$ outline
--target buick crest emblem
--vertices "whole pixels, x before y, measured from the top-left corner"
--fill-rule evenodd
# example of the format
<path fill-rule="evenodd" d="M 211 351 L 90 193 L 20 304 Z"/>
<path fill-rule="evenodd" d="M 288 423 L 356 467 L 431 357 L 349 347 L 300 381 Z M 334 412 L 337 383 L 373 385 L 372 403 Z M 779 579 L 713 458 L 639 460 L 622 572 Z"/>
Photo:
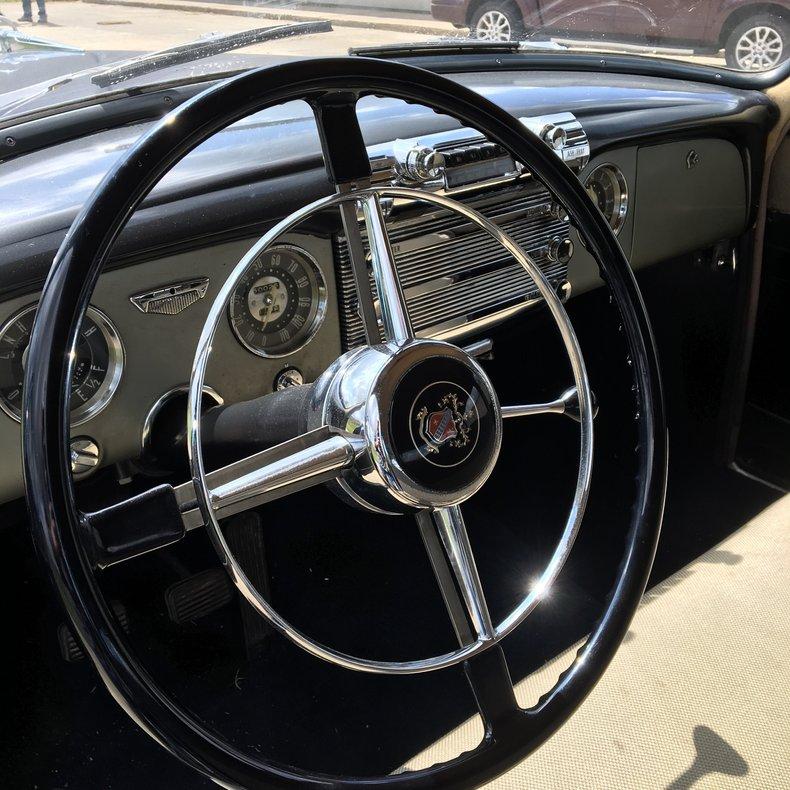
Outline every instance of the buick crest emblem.
<path fill-rule="evenodd" d="M 449 442 L 450 447 L 461 449 L 470 443 L 470 427 L 469 418 L 464 411 L 466 404 L 460 400 L 457 394 L 449 392 L 440 399 L 437 410 L 429 411 L 427 406 L 423 406 L 414 417 L 418 424 L 418 434 L 425 443 L 425 450 L 432 454 L 439 453 L 441 447 Z"/>
<path fill-rule="evenodd" d="M 418 394 L 412 405 L 408 422 L 413 446 L 422 460 L 434 466 L 448 468 L 457 466 L 470 457 L 477 445 L 480 434 L 480 414 L 478 408 L 479 395 L 475 387 L 471 389 L 472 394 L 460 385 L 450 381 L 439 381 L 428 385 Z"/>

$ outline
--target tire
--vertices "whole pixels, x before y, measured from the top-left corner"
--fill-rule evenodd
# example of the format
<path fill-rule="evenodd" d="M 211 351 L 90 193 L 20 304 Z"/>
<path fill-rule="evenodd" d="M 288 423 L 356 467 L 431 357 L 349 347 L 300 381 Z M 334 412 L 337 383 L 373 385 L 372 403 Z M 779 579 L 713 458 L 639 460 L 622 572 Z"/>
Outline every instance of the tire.
<path fill-rule="evenodd" d="M 475 10 L 470 23 L 470 32 L 472 37 L 482 40 L 493 41 L 503 41 L 518 40 L 524 37 L 525 29 L 523 19 L 517 7 L 511 3 L 494 1 L 484 3 Z"/>
<path fill-rule="evenodd" d="M 744 71 L 760 71 L 770 69 L 778 65 L 790 56 L 790 25 L 785 19 L 769 14 L 757 14 L 736 26 L 730 34 L 725 44 L 725 59 L 728 67 Z"/>

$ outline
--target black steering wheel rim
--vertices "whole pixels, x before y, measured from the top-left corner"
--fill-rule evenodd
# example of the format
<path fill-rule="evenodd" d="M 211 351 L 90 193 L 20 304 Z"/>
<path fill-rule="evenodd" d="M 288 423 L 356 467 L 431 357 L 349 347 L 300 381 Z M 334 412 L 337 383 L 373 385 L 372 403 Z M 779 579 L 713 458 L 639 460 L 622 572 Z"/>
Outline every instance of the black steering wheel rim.
<path fill-rule="evenodd" d="M 658 360 L 647 315 L 632 272 L 614 236 L 572 172 L 540 141 L 503 110 L 472 91 L 428 71 L 378 60 L 338 58 L 295 62 L 252 71 L 213 86 L 173 111 L 130 148 L 97 188 L 72 225 L 58 253 L 44 287 L 29 347 L 24 388 L 23 431 L 24 473 L 34 541 L 73 626 L 110 692 L 139 725 L 188 765 L 221 783 L 249 787 L 289 787 L 472 786 L 492 779 L 536 749 L 571 715 L 600 678 L 623 638 L 646 585 L 659 533 L 665 492 L 667 444 Z M 110 248 L 131 214 L 162 176 L 190 151 L 220 129 L 252 113 L 294 99 L 318 96 L 329 92 L 385 95 L 427 105 L 478 129 L 508 149 L 542 181 L 567 208 L 599 262 L 601 272 L 620 311 L 624 334 L 632 357 L 637 418 L 637 484 L 622 564 L 605 612 L 575 661 L 534 709 L 488 717 L 486 737 L 477 748 L 443 764 L 412 773 L 375 778 L 334 777 L 312 774 L 243 754 L 204 728 L 161 690 L 133 654 L 100 593 L 80 536 L 83 528 L 75 502 L 68 461 L 68 351 L 74 346 L 80 322 Z"/>

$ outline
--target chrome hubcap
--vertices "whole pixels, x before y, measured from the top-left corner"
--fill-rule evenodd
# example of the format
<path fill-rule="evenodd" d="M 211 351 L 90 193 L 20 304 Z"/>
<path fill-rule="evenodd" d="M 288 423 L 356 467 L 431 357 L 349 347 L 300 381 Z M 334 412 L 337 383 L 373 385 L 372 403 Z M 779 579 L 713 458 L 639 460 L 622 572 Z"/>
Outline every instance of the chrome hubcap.
<path fill-rule="evenodd" d="M 511 40 L 512 31 L 510 23 L 506 15 L 494 9 L 483 14 L 478 21 L 475 32 L 478 39 L 493 41 L 507 41 Z"/>
<path fill-rule="evenodd" d="M 735 50 L 737 65 L 743 70 L 763 70 L 771 68 L 777 65 L 782 57 L 784 45 L 781 35 L 775 28 L 768 26 L 757 26 L 744 32 L 738 41 Z"/>

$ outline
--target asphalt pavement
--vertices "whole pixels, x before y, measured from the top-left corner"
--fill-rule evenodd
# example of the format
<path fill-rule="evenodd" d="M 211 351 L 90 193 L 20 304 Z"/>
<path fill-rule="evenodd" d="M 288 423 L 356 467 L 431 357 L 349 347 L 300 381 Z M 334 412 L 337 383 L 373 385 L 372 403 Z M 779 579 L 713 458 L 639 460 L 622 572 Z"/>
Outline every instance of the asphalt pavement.
<path fill-rule="evenodd" d="M 69 1 L 47 3 L 49 24 L 45 26 L 20 23 L 19 29 L 39 38 L 89 50 L 128 51 L 153 51 L 177 45 L 209 34 L 238 32 L 258 26 L 264 27 L 277 22 L 327 19 L 333 22 L 333 32 L 285 39 L 245 48 L 244 53 L 303 56 L 322 56 L 346 54 L 349 47 L 429 40 L 443 34 L 433 29 L 421 26 L 421 21 L 429 25 L 433 20 L 397 20 L 364 15 L 330 13 L 284 9 L 262 9 L 225 4 L 183 0 L 123 0 L 80 2 Z M 448 25 L 442 32 L 448 35 L 453 28 Z"/>
<path fill-rule="evenodd" d="M 90 50 L 124 51 L 152 51 L 173 46 L 213 33 L 238 32 L 252 27 L 294 21 L 330 20 L 333 25 L 333 32 L 286 39 L 246 48 L 244 52 L 299 56 L 344 55 L 350 47 L 426 41 L 440 37 L 468 35 L 468 31 L 455 29 L 450 24 L 436 21 L 426 14 L 395 11 L 386 14 L 379 9 L 323 7 L 289 3 L 274 5 L 247 4 L 247 0 L 228 0 L 224 2 L 193 0 L 68 0 L 48 3 L 49 26 L 20 24 L 20 28 L 38 37 Z M 712 65 L 723 65 L 722 58 L 694 56 L 687 52 L 629 45 L 623 50 L 633 53 L 691 60 Z M 600 50 L 601 43 L 572 42 L 574 48 Z"/>

